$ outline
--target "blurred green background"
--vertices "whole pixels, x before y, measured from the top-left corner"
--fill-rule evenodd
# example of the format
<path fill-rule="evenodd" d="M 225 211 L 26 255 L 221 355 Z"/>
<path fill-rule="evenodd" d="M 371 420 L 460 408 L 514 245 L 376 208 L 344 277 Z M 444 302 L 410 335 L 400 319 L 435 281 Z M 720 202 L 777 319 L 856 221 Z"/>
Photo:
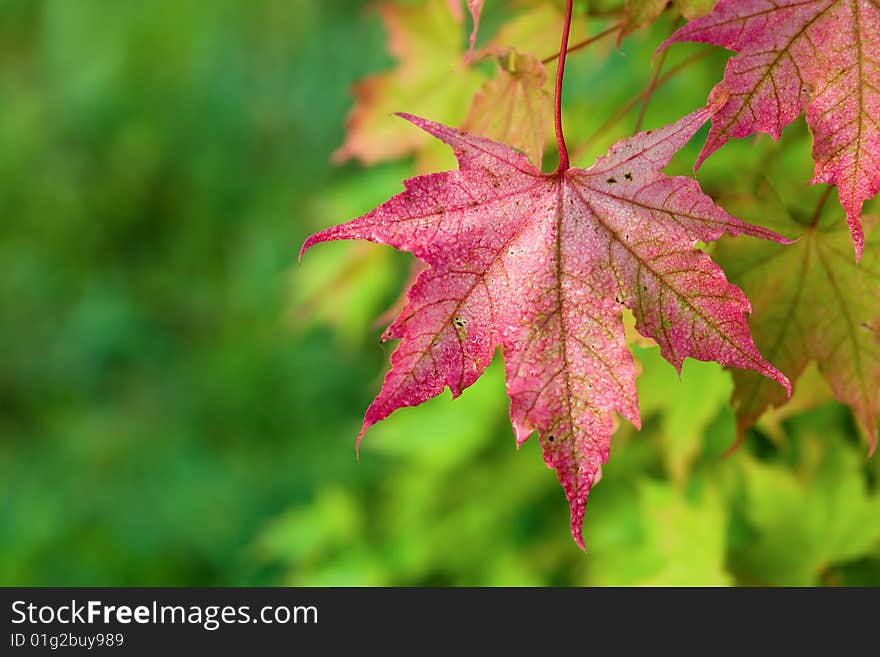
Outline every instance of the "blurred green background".
<path fill-rule="evenodd" d="M 733 457 L 721 457 L 734 439 L 730 375 L 714 365 L 687 361 L 682 378 L 650 347 L 638 347 L 644 431 L 622 426 L 614 438 L 610 462 L 587 507 L 585 555 L 571 541 L 565 497 L 533 440 L 517 452 L 508 422 L 500 362 L 454 403 L 448 393 L 416 409 L 405 409 L 369 432 L 356 461 L 353 440 L 386 367 L 390 346 L 379 346 L 376 319 L 398 297 L 410 267 L 409 257 L 367 244 L 323 244 L 297 265 L 296 252 L 308 233 L 366 211 L 395 192 L 414 169 L 409 160 L 372 167 L 330 165 L 330 153 L 342 142 L 351 82 L 392 65 L 379 19 L 360 2 L 293 0 L 0 0 L 0 482 L 0 585 L 377 585 L 880 584 L 880 467 L 859 441 L 848 409 L 830 400 L 813 374 L 802 404 L 761 424 Z M 572 57 L 565 90 L 570 144 L 584 140 L 650 79 L 650 54 L 673 24 L 666 19 L 613 49 L 611 45 Z M 730 163 L 756 164 L 774 152 L 790 179 L 791 202 L 810 208 L 819 192 L 801 185 L 810 176 L 809 138 L 801 122 L 785 132 L 782 152 L 768 138 L 734 143 L 708 161 L 699 178 L 715 194 L 750 182 L 745 174 L 730 182 Z M 645 118 L 646 128 L 663 124 L 702 104 L 724 65 L 720 51 L 659 89 Z M 614 131 L 604 131 L 581 165 L 633 128 L 637 106 Z M 672 166 L 687 172 L 699 149 L 699 137 Z M 684 44 L 670 54 L 670 67 L 701 48 Z M 494 29 L 490 6 L 484 29 Z"/>

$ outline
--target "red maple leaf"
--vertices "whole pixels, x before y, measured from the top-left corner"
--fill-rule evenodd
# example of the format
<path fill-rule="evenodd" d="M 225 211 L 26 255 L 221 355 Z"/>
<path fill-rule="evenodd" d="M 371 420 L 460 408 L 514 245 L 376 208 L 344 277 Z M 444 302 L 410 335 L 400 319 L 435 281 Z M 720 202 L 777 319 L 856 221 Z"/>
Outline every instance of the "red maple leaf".
<path fill-rule="evenodd" d="M 739 53 L 728 62 L 723 80 L 715 90 L 729 93 L 730 101 L 714 116 L 712 128 L 696 166 L 733 137 L 743 137 L 761 131 L 778 140 L 783 129 L 806 110 L 806 120 L 814 136 L 813 157 L 816 166 L 812 183 L 836 184 L 859 260 L 865 245 L 860 218 L 863 202 L 880 192 L 880 3 L 876 0 L 721 0 L 710 14 L 687 24 L 661 45 L 661 49 L 674 42 L 695 41 L 721 46 Z"/>
<path fill-rule="evenodd" d="M 664 355 L 679 371 L 685 356 L 755 370 L 790 388 L 787 378 L 759 355 L 744 318 L 751 306 L 741 290 L 728 283 L 722 270 L 694 245 L 728 234 L 743 234 L 783 242 L 781 235 L 740 221 L 715 205 L 692 178 L 664 176 L 661 169 L 713 113 L 715 107 L 700 109 L 672 125 L 622 141 L 590 168 L 541 173 L 524 155 L 507 146 L 409 115 L 400 115 L 453 147 L 461 168 L 406 180 L 404 191 L 364 216 L 315 234 L 304 243 L 303 251 L 322 241 L 361 238 L 411 252 L 429 265 L 408 291 L 408 303 L 383 337 L 401 339 L 382 389 L 366 413 L 359 441 L 367 428 L 401 407 L 417 405 L 449 387 L 455 397 L 482 375 L 498 345 L 503 348 L 511 418 L 518 445 L 537 430 L 547 464 L 555 470 L 570 502 L 572 536 L 583 547 L 582 524 L 587 495 L 608 456 L 614 410 L 638 427 L 640 423 L 633 360 L 627 348 L 622 317 L 624 307 L 633 310 L 638 331 L 657 340 Z"/>

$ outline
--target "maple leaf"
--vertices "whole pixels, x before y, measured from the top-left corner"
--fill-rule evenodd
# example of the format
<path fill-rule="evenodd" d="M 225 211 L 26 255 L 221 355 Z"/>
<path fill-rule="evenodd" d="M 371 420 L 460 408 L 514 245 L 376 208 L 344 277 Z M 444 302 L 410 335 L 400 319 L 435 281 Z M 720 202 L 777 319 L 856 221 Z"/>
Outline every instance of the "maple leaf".
<path fill-rule="evenodd" d="M 547 76 L 544 65 L 532 55 L 518 53 L 512 48 L 497 57 L 498 65 L 495 79 L 486 82 L 475 96 L 469 112 L 461 126 L 462 130 L 471 134 L 492 138 L 522 150 L 536 166 L 540 167 L 544 149 L 548 125 L 552 125 L 550 95 L 545 86 Z"/>
<path fill-rule="evenodd" d="M 873 451 L 877 440 L 878 391 L 880 387 L 880 336 L 875 332 L 880 323 L 880 231 L 870 229 L 877 220 L 866 216 L 867 240 L 862 261 L 858 266 L 848 254 L 849 234 L 833 217 L 800 222 L 789 214 L 777 199 L 762 194 L 741 206 L 744 213 L 773 218 L 774 226 L 781 232 L 804 235 L 795 245 L 780 249 L 768 244 L 753 245 L 747 249 L 726 240 L 719 243 L 713 254 L 728 273 L 731 280 L 744 290 L 753 304 L 750 326 L 758 348 L 794 381 L 800 378 L 809 363 L 815 359 L 822 375 L 839 401 L 850 406 Z M 770 407 L 783 403 L 785 399 L 758 377 L 743 371 L 734 371 L 734 399 L 739 437 Z"/>
<path fill-rule="evenodd" d="M 864 460 L 831 426 L 820 427 L 808 427 L 802 436 L 804 448 L 786 458 L 788 465 L 765 463 L 745 454 L 737 463 L 744 487 L 740 513 L 755 537 L 749 544 L 732 550 L 728 556 L 731 567 L 740 574 L 740 581 L 757 581 L 769 586 L 820 586 L 833 565 L 856 562 L 866 549 L 874 550 L 880 538 L 880 495 L 865 471 Z M 849 244 L 845 244 L 845 252 L 850 259 Z"/>
<path fill-rule="evenodd" d="M 622 316 L 625 307 L 632 309 L 639 332 L 657 340 L 663 356 L 679 370 L 686 356 L 755 370 L 790 388 L 787 378 L 759 355 L 743 315 L 751 309 L 746 298 L 695 243 L 712 241 L 725 233 L 785 241 L 779 234 L 742 222 L 716 206 L 692 178 L 665 176 L 661 169 L 711 115 L 715 106 L 698 110 L 672 125 L 619 142 L 589 169 L 573 168 L 548 174 L 536 169 L 521 153 L 505 145 L 407 114 L 400 115 L 451 146 L 461 168 L 406 180 L 404 191 L 367 214 L 307 238 L 300 254 L 321 241 L 362 238 L 410 252 L 430 265 L 409 290 L 407 305 L 382 338 L 401 339 L 380 393 L 367 410 L 358 444 L 368 428 L 402 406 L 415 406 L 449 388 L 455 398 L 478 378 L 491 361 L 496 346 L 502 346 L 512 422 L 518 446 L 537 431 L 547 465 L 555 469 L 571 506 L 571 531 L 582 548 L 582 523 L 587 495 L 608 456 L 614 410 L 638 427 L 640 423 L 633 360 L 628 350 Z"/>
<path fill-rule="evenodd" d="M 687 24 L 660 46 L 661 50 L 673 42 L 694 41 L 721 46 L 739 53 L 729 60 L 722 83 L 715 90 L 729 92 L 731 100 L 714 116 L 712 128 L 696 166 L 733 137 L 743 137 L 761 131 L 778 140 L 783 129 L 806 110 L 806 120 L 814 136 L 813 157 L 816 167 L 812 183 L 834 183 L 849 226 L 858 260 L 865 244 L 860 219 L 862 204 L 880 190 L 880 9 L 877 0 L 721 0 L 710 14 Z"/>

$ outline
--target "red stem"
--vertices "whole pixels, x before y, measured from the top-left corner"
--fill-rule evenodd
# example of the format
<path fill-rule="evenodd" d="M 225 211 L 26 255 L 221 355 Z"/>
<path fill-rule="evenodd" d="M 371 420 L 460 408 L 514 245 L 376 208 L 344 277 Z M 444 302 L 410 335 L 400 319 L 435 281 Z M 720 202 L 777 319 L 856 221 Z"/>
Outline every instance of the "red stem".
<path fill-rule="evenodd" d="M 562 173 L 569 169 L 569 157 L 563 133 L 561 114 L 562 88 L 565 64 L 568 47 L 568 42 L 572 16 L 573 0 L 568 0 L 566 9 L 556 77 L 554 108 L 554 119 L 559 157 L 559 165 L 556 173 Z"/>

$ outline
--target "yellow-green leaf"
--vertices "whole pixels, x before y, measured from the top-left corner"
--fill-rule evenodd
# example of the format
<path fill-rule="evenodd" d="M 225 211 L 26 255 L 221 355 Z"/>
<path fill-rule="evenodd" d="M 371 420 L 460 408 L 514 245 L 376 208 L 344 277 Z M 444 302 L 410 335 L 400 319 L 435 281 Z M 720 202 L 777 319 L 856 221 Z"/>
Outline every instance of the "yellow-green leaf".
<path fill-rule="evenodd" d="M 468 115 L 461 127 L 467 132 L 505 143 L 523 151 L 536 166 L 540 168 L 548 127 L 552 124 L 550 95 L 545 88 L 546 76 L 544 65 L 532 55 L 519 53 L 512 49 L 497 57 L 498 64 L 495 79 L 486 82 L 475 96 Z"/>
<path fill-rule="evenodd" d="M 655 414 L 659 415 L 660 419 L 657 431 L 662 445 L 662 456 L 672 481 L 682 486 L 686 481 L 692 466 L 702 448 L 706 429 L 730 397 L 732 386 L 729 374 L 716 364 L 689 359 L 683 364 L 682 375 L 678 376 L 675 371 L 663 366 L 659 349 L 640 349 L 636 352 L 643 366 L 643 371 L 637 382 L 642 416 L 646 419 Z"/>
<path fill-rule="evenodd" d="M 844 563 L 862 555 L 880 542 L 880 495 L 870 489 L 863 471 L 864 458 L 838 438 L 830 444 L 828 435 L 813 435 L 805 438 L 796 472 L 789 467 L 762 463 L 750 457 L 742 456 L 742 471 L 745 488 L 743 511 L 754 538 L 733 553 L 732 565 L 745 584 L 808 586 L 818 585 L 831 566 Z"/>
<path fill-rule="evenodd" d="M 625 17 L 621 35 L 623 36 L 655 21 L 661 14 L 668 4 L 669 0 L 627 0 L 625 11 Z"/>
<path fill-rule="evenodd" d="M 725 567 L 725 555 L 727 516 L 719 491 L 710 486 L 704 486 L 693 494 L 689 495 L 665 483 L 645 479 L 638 482 L 632 492 L 624 493 L 622 486 L 603 499 L 604 505 L 594 507 L 591 513 L 590 550 L 588 566 L 588 584 L 595 586 L 645 586 L 730 585 L 732 580 Z"/>
<path fill-rule="evenodd" d="M 712 10 L 717 2 L 717 0 L 673 0 L 673 5 L 686 19 L 691 20 L 707 14 Z"/>

